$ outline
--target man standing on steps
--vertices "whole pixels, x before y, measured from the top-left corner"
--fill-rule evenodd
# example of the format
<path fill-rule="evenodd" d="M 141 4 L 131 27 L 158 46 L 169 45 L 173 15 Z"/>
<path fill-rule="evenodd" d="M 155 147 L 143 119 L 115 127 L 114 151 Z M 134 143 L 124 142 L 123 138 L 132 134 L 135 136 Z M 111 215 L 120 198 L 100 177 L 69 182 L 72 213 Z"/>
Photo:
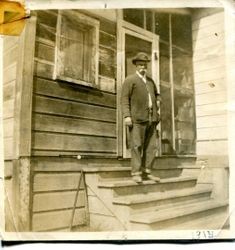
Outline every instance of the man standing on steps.
<path fill-rule="evenodd" d="M 156 86 L 151 78 L 147 76 L 147 65 L 150 60 L 146 54 L 140 51 L 132 61 L 132 62 L 136 67 L 136 72 L 125 79 L 122 88 L 121 100 L 122 110 L 125 125 L 127 126 L 130 131 L 131 149 L 131 157 L 132 177 L 135 182 L 140 183 L 143 177 L 155 181 L 160 181 L 160 178 L 152 175 L 151 172 L 152 166 L 156 155 L 157 147 L 157 136 L 156 125 L 160 122 L 158 111 L 158 94 Z"/>

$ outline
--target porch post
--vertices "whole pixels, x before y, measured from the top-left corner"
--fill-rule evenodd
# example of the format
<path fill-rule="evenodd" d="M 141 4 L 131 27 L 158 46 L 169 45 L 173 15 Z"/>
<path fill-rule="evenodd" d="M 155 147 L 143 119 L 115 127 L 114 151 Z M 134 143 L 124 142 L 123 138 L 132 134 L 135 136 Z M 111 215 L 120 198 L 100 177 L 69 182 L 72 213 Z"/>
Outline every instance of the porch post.
<path fill-rule="evenodd" d="M 16 92 L 15 103 L 15 111 L 14 118 L 15 116 L 14 131 L 14 152 L 13 183 L 14 202 L 17 216 L 17 226 L 19 231 L 30 231 L 30 194 L 32 191 L 32 185 L 30 176 L 31 172 L 30 155 L 31 157 L 31 134 L 32 112 L 32 102 L 34 58 L 35 45 L 36 25 L 36 17 L 33 16 L 26 20 L 25 28 L 21 35 L 20 39 L 18 59 L 17 70 L 17 76 L 15 94 Z"/>

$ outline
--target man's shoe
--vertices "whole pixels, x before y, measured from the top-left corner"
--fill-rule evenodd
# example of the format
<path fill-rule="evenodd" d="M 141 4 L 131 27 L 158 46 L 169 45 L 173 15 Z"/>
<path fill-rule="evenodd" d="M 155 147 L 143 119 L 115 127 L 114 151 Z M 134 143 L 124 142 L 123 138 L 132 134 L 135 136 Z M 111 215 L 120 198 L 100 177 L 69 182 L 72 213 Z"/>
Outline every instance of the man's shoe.
<path fill-rule="evenodd" d="M 142 181 L 142 177 L 138 175 L 134 175 L 132 178 L 132 180 L 136 182 L 137 183 L 141 183 Z"/>
<path fill-rule="evenodd" d="M 148 174 L 147 177 L 148 179 L 153 181 L 158 182 L 160 181 L 160 178 L 152 175 L 153 174 Z"/>

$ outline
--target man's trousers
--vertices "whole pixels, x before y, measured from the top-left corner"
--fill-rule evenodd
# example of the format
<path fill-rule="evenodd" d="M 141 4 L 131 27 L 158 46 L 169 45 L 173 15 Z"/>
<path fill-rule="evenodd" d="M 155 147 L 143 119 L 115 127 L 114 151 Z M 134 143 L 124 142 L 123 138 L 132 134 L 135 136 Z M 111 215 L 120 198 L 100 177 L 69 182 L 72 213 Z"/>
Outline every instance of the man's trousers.
<path fill-rule="evenodd" d="M 133 126 L 130 131 L 131 135 L 131 159 L 132 175 L 140 175 L 144 172 L 148 174 L 151 173 L 152 166 L 156 155 L 157 149 L 157 138 L 156 123 L 154 122 L 152 123 L 147 122 L 143 123 L 134 123 Z"/>

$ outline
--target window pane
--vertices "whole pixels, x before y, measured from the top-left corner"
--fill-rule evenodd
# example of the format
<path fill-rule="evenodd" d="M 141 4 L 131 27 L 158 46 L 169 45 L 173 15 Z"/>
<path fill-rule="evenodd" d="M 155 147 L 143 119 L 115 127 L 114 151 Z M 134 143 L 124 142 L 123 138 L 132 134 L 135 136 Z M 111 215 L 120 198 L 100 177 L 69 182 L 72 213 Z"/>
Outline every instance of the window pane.
<path fill-rule="evenodd" d="M 172 15 L 172 41 L 173 45 L 176 45 L 189 51 L 193 50 L 192 49 L 192 45 L 191 18 L 190 16 L 182 15 Z"/>
<path fill-rule="evenodd" d="M 175 112 L 174 116 L 175 120 L 175 130 L 176 154 L 195 154 L 195 149 L 196 131 L 195 127 L 194 96 L 193 86 L 192 71 L 192 58 L 190 55 L 183 52 L 175 48 L 173 50 L 173 68 L 174 90 L 174 108 Z"/>
<path fill-rule="evenodd" d="M 172 51 L 173 57 L 173 75 L 174 83 L 175 87 L 189 89 L 193 91 L 193 83 L 192 64 L 192 55 L 186 53 L 179 50 L 180 49 L 173 48 L 173 53 Z"/>
<path fill-rule="evenodd" d="M 160 81 L 163 81 L 169 83 L 169 45 L 162 43 L 160 43 Z"/>
<path fill-rule="evenodd" d="M 193 95 L 188 95 L 182 94 L 179 90 L 175 90 L 174 92 L 175 120 L 175 129 L 176 139 L 175 137 L 176 145 L 176 150 L 177 154 L 195 154 L 195 145 L 196 139 L 195 124 L 194 103 L 194 99 Z"/>
<path fill-rule="evenodd" d="M 155 33 L 159 35 L 161 40 L 169 41 L 169 14 L 163 13 L 156 13 L 155 16 Z"/>
<path fill-rule="evenodd" d="M 160 92 L 162 101 L 161 104 L 161 128 L 162 148 L 162 153 L 163 155 L 170 154 L 174 154 L 173 148 L 172 145 L 172 120 L 171 101 L 171 95 L 170 88 L 162 85 L 160 85 Z"/>
<path fill-rule="evenodd" d="M 146 13 L 146 28 L 148 31 L 152 31 L 152 28 L 153 24 L 152 26 L 153 22 L 153 15 L 151 11 L 147 10 L 145 11 Z"/>
<path fill-rule="evenodd" d="M 144 15 L 144 10 L 140 9 L 124 9 L 123 12 L 123 16 L 126 21 L 136 25 L 140 27 L 141 27 L 145 26 L 143 25 Z"/>
<path fill-rule="evenodd" d="M 98 26 L 98 22 L 96 20 L 82 14 L 73 12 L 74 13 L 70 15 L 69 11 L 63 11 L 61 14 L 61 24 L 59 36 L 57 39 L 59 39 L 58 47 L 57 60 L 57 78 L 67 81 L 72 82 L 84 84 L 94 84 L 96 80 L 96 75 L 97 69 L 95 65 L 95 59 L 96 47 L 95 47 L 97 38 L 96 34 L 96 30 Z"/>

